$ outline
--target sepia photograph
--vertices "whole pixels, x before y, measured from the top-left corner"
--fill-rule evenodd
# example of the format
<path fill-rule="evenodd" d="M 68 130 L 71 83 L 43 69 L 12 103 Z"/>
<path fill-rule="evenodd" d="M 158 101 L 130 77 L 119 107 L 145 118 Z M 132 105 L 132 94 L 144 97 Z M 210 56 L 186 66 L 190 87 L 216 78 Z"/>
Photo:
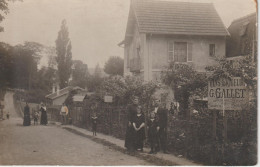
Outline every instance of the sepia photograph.
<path fill-rule="evenodd" d="M 258 162 L 257 146 L 258 142 L 257 86 L 258 38 L 258 0 L 253 0 L 0 0 L 0 166 L 151 166 L 255 166 Z"/>

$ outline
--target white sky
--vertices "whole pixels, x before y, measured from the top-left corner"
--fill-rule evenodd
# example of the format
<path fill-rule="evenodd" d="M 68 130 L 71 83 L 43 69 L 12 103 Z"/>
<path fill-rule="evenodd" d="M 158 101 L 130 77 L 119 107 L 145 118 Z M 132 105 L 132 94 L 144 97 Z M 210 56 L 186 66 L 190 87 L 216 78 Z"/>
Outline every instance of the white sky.
<path fill-rule="evenodd" d="M 9 3 L 10 12 L 4 21 L 0 23 L 5 28 L 5 32 L 0 32 L 0 40 L 8 43 L 14 45 L 28 41 L 38 42 L 48 46 L 55 46 L 55 41 L 59 32 L 62 19 L 66 19 L 68 25 L 72 47 L 72 51 L 73 59 L 81 60 L 91 68 L 95 67 L 98 62 L 101 68 L 110 56 L 121 56 L 123 59 L 123 48 L 118 47 L 117 44 L 123 40 L 127 22 L 130 0 L 24 0 L 21 2 Z M 252 0 L 184 0 L 191 2 L 209 2 L 214 3 L 215 7 L 224 23 L 227 28 L 233 20 L 256 11 L 254 1 Z"/>

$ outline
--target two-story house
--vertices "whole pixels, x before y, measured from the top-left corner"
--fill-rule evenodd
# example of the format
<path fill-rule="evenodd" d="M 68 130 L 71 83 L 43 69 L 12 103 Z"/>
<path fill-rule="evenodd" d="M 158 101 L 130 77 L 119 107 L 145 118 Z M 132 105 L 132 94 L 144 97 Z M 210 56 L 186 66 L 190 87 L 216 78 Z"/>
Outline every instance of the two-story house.
<path fill-rule="evenodd" d="M 144 81 L 160 80 L 161 71 L 165 69 L 171 61 L 190 64 L 198 71 L 204 72 L 206 65 L 211 65 L 215 63 L 214 57 L 225 57 L 226 38 L 229 34 L 212 3 L 197 3 L 170 1 L 146 0 L 131 0 L 127 26 L 124 40 L 118 45 L 124 45 L 124 75 L 132 74 L 141 76 Z"/>

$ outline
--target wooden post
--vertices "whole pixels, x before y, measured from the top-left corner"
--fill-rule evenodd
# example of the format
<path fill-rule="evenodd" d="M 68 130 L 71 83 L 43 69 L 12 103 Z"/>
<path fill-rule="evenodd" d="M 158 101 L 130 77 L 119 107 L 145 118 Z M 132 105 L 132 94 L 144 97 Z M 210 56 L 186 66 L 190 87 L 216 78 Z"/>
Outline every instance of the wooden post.
<path fill-rule="evenodd" d="M 213 114 L 213 134 L 212 132 L 213 136 L 212 134 L 213 138 L 213 141 L 217 140 L 216 139 L 216 121 L 217 117 L 216 110 L 212 110 Z"/>
<path fill-rule="evenodd" d="M 212 123 L 213 121 L 212 134 L 212 141 L 211 146 L 212 144 L 211 148 L 212 152 L 211 157 L 211 164 L 214 165 L 215 165 L 216 159 L 216 150 L 217 152 L 216 147 L 216 142 L 217 144 L 216 139 L 216 128 L 217 116 L 217 112 L 216 110 L 212 110 L 213 118 Z"/>
<path fill-rule="evenodd" d="M 224 94 L 223 97 L 223 128 L 224 126 L 223 130 L 223 134 L 224 142 L 227 142 L 227 120 L 225 110 L 225 105 Z"/>

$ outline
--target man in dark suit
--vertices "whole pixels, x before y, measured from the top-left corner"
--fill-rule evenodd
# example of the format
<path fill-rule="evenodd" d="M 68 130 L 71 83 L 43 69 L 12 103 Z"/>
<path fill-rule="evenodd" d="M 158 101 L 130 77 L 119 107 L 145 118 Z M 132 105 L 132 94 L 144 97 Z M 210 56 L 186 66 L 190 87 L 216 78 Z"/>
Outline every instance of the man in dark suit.
<path fill-rule="evenodd" d="M 167 147 L 167 123 L 168 119 L 167 110 L 161 106 L 161 101 L 159 99 L 155 99 L 154 112 L 156 116 L 156 119 L 158 123 L 157 129 L 158 133 L 158 137 L 157 141 L 156 152 L 160 151 L 160 147 L 162 149 L 164 153 L 168 154 Z"/>

